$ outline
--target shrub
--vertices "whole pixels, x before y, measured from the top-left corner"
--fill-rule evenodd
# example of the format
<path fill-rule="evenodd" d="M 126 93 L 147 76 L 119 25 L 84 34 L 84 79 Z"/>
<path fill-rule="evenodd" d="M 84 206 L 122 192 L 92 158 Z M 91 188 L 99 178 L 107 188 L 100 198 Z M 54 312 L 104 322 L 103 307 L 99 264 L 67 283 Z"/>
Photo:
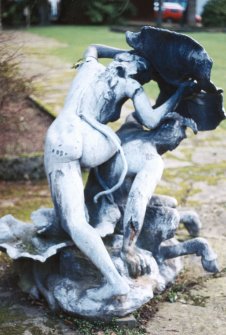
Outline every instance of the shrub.
<path fill-rule="evenodd" d="M 59 20 L 63 23 L 77 24 L 84 23 L 92 23 L 99 24 L 113 22 L 120 19 L 123 15 L 127 15 L 134 12 L 134 7 L 129 0 L 93 0 L 95 1 L 85 0 L 82 1 L 78 0 L 61 0 L 60 5 L 60 15 Z"/>
<path fill-rule="evenodd" d="M 1 0 L 2 12 L 2 20 L 3 26 L 19 26 L 27 24 L 24 13 L 24 10 L 27 6 L 30 10 L 30 24 L 49 24 L 50 5 L 48 1 L 49 0 Z"/>
<path fill-rule="evenodd" d="M 202 16 L 203 25 L 207 27 L 226 27 L 226 1 L 224 0 L 209 0 L 204 7 L 203 13 Z"/>
<path fill-rule="evenodd" d="M 24 97 L 30 94 L 32 90 L 32 86 L 31 84 L 32 78 L 28 79 L 23 77 L 20 73 L 19 68 L 19 62 L 18 64 L 19 55 L 18 51 L 13 50 L 9 49 L 8 42 L 13 39 L 13 36 L 8 33 L 0 33 L 0 85 L 1 89 L 0 92 L 0 109 L 3 107 L 4 103 L 10 100 L 15 100 L 19 97 Z"/>

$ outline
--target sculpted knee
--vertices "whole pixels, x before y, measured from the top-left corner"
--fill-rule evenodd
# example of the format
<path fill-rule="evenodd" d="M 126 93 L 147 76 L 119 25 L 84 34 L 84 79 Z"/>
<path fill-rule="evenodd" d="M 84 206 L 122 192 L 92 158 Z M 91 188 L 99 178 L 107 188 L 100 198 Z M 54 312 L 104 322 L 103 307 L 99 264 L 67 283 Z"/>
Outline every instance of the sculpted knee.
<path fill-rule="evenodd" d="M 164 170 L 164 162 L 161 157 L 160 155 L 153 155 L 150 160 L 147 160 L 144 168 L 154 177 L 154 175 L 156 180 L 160 181 L 162 174 Z"/>

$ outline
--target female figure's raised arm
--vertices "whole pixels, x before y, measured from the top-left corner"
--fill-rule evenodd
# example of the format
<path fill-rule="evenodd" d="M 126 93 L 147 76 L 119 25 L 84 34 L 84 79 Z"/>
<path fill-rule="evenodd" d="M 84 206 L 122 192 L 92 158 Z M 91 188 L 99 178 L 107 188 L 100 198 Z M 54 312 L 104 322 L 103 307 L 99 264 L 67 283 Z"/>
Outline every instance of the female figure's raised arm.
<path fill-rule="evenodd" d="M 114 58 L 116 54 L 121 53 L 128 52 L 128 50 L 116 48 L 104 45 L 98 44 L 92 44 L 94 45 L 90 45 L 85 51 L 84 54 L 84 58 L 91 57 L 93 57 L 97 59 L 100 58 Z"/>
<path fill-rule="evenodd" d="M 180 100 L 186 92 L 187 90 L 191 90 L 196 84 L 192 82 L 186 82 L 180 85 L 176 92 L 163 104 L 155 109 L 153 109 L 151 105 L 150 100 L 139 83 L 134 80 L 128 80 L 127 91 L 128 96 L 132 99 L 135 109 L 134 116 L 138 121 L 149 129 L 156 128 L 164 117 L 165 117 L 167 113 L 173 112 Z"/>

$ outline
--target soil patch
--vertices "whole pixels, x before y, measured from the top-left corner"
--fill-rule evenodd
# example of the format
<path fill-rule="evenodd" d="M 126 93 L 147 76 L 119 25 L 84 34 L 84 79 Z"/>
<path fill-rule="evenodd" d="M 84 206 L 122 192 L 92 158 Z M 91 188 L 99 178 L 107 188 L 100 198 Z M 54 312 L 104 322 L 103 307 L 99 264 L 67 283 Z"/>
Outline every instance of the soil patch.
<path fill-rule="evenodd" d="M 18 156 L 38 153 L 43 152 L 45 134 L 53 119 L 52 117 L 39 110 L 33 103 L 26 98 L 19 98 L 14 101 L 8 101 L 0 110 L 0 144 L 1 142 L 0 151 L 0 156 Z"/>

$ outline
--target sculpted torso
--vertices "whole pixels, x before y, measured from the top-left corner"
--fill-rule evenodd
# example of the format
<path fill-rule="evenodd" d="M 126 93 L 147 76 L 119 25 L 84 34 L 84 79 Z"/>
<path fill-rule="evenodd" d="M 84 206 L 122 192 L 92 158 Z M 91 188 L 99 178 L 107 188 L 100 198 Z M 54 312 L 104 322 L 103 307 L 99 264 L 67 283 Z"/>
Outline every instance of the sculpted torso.
<path fill-rule="evenodd" d="M 98 63 L 94 58 L 90 58 L 80 68 L 67 97 L 64 108 L 58 117 L 53 123 L 48 131 L 45 150 L 46 164 L 47 169 L 52 169 L 55 162 L 65 162 L 79 160 L 82 167 L 94 167 L 104 162 L 112 156 L 118 150 L 115 146 L 106 136 L 83 119 L 83 117 L 92 120 L 95 124 L 108 132 L 118 141 L 117 137 L 111 130 L 103 125 L 116 120 L 120 117 L 121 106 L 131 93 L 136 90 L 140 85 L 134 80 L 120 77 L 112 70 L 110 74 L 104 66 Z M 97 154 L 96 150 L 101 147 Z"/>

